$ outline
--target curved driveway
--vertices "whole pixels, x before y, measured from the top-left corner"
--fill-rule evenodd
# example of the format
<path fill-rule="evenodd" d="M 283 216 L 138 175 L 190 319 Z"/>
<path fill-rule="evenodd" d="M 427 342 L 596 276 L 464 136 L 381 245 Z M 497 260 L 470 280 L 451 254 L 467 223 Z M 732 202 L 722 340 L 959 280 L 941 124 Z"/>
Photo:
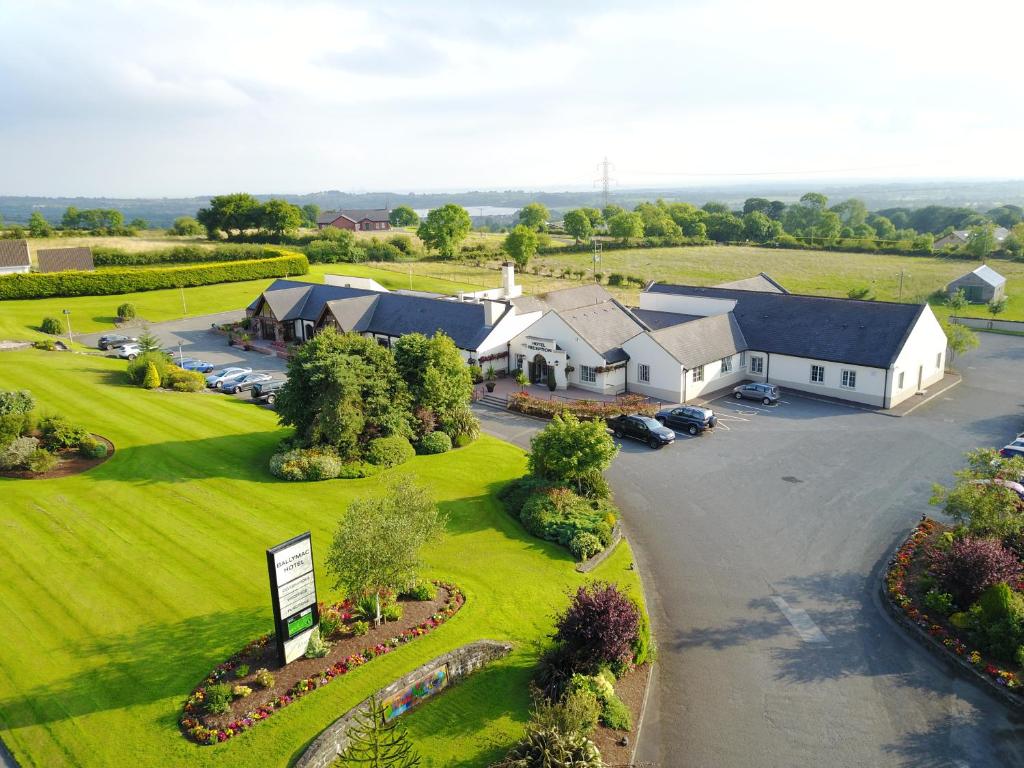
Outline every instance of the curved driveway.
<path fill-rule="evenodd" d="M 963 359 L 964 383 L 901 419 L 793 397 L 774 410 L 715 403 L 727 428 L 656 451 L 627 443 L 609 472 L 644 578 L 659 644 L 657 670 L 637 760 L 662 766 L 732 767 L 853 766 L 1024 766 L 1024 726 L 1003 705 L 900 633 L 878 604 L 878 578 L 887 555 L 925 510 L 933 481 L 946 482 L 968 448 L 1000 445 L 1023 427 L 1024 338 L 982 334 L 982 347 Z M 487 420 L 492 431 L 522 443 L 528 428 L 495 416 Z"/>

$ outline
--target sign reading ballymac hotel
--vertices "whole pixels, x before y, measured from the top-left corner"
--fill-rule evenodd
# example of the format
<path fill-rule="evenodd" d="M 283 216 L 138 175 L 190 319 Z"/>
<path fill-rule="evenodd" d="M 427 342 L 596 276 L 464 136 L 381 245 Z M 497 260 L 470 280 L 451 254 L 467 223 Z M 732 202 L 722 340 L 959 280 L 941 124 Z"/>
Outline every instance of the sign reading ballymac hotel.
<path fill-rule="evenodd" d="M 301 657 L 306 651 L 312 630 L 319 624 L 310 531 L 306 532 L 266 551 L 271 590 L 278 655 L 278 661 L 282 666 Z"/>

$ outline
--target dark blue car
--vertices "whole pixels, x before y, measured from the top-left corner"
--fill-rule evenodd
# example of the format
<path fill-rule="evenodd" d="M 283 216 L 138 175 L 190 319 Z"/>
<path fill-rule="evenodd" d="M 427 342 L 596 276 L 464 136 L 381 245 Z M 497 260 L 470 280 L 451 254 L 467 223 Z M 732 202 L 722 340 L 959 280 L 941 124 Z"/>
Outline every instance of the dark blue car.
<path fill-rule="evenodd" d="M 204 374 L 210 373 L 214 369 L 215 365 L 207 361 L 186 358 L 178 365 L 185 370 L 197 371 Z"/>

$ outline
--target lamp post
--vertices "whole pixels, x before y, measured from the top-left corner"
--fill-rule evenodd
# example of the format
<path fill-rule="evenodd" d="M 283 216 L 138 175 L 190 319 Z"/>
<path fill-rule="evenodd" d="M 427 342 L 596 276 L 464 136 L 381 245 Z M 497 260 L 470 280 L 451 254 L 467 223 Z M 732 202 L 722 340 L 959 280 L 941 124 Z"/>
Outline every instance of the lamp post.
<path fill-rule="evenodd" d="M 70 318 L 71 311 L 67 309 L 61 310 L 65 316 L 68 329 L 68 334 L 69 342 L 73 342 L 73 337 Z"/>

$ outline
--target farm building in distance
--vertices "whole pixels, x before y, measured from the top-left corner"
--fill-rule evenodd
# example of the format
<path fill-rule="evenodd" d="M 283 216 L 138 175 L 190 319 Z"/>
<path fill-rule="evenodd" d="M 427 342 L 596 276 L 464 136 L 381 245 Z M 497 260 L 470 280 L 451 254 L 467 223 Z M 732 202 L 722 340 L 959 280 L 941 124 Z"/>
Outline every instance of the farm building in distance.
<path fill-rule="evenodd" d="M 936 240 L 932 246 L 936 249 L 940 249 L 950 246 L 961 246 L 967 243 L 971 234 L 969 230 L 954 230 L 953 232 Z M 1009 234 L 1009 230 L 1000 226 L 993 229 L 993 234 L 997 245 L 1001 245 Z"/>
<path fill-rule="evenodd" d="M 372 209 L 370 210 L 348 210 L 326 211 L 319 213 L 317 221 L 318 229 L 324 229 L 328 227 L 332 227 L 356 231 L 386 231 L 391 229 L 389 217 L 391 212 L 387 209 Z"/>
<path fill-rule="evenodd" d="M 87 247 L 61 247 L 63 248 L 40 249 L 36 251 L 37 268 L 39 272 L 84 271 L 93 271 L 95 267 L 91 249 Z"/>
<path fill-rule="evenodd" d="M 25 273 L 30 272 L 31 266 L 28 245 L 25 239 L 19 240 L 0 240 L 0 274 Z"/>
<path fill-rule="evenodd" d="M 972 303 L 986 303 L 999 300 L 1005 297 L 1006 278 L 1001 275 L 987 265 L 983 265 L 949 283 L 946 288 L 948 295 L 952 296 L 962 289 L 968 301 Z"/>

